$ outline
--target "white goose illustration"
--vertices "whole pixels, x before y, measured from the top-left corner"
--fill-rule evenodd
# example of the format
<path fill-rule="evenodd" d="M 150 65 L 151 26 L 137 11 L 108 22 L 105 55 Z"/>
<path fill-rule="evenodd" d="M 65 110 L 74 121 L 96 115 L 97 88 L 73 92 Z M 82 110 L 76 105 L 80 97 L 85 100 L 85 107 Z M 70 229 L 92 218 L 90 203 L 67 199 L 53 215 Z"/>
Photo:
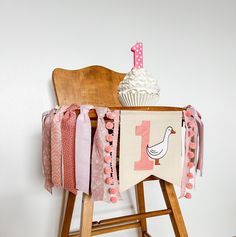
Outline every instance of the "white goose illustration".
<path fill-rule="evenodd" d="M 168 148 L 169 136 L 176 133 L 171 126 L 168 126 L 165 131 L 164 137 L 162 141 L 163 142 L 161 142 L 149 147 L 147 144 L 146 152 L 150 158 L 155 160 L 155 165 L 160 165 L 159 160 L 159 159 L 163 158 L 166 154 L 168 150 Z"/>

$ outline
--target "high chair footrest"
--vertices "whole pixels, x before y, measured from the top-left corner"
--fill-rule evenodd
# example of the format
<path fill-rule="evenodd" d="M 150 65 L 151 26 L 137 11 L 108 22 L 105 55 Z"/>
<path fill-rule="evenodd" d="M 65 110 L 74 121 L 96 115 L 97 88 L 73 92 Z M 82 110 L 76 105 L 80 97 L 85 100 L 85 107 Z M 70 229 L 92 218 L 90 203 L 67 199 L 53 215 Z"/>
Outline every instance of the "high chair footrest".
<path fill-rule="evenodd" d="M 140 222 L 136 222 L 138 221 L 134 222 L 131 222 L 127 224 L 113 225 L 102 228 L 93 228 L 92 231 L 91 236 L 94 236 L 108 233 L 113 232 L 124 230 L 135 228 L 141 227 L 140 226 Z M 75 232 L 71 232 L 68 237 L 80 237 L 79 231 Z"/>
<path fill-rule="evenodd" d="M 92 236 L 98 235 L 106 233 L 128 229 L 140 227 L 140 220 L 152 217 L 158 216 L 167 215 L 171 214 L 172 211 L 169 209 L 163 209 L 165 210 L 152 211 L 144 213 L 136 214 L 120 217 L 113 218 L 101 220 L 102 221 L 97 221 L 93 222 L 92 227 Z M 75 232 L 69 233 L 69 237 L 79 237 L 79 231 Z M 147 232 L 143 234 L 146 237 L 151 237 Z"/>
<path fill-rule="evenodd" d="M 107 219 L 102 220 L 97 222 L 93 222 L 93 228 L 96 227 L 102 227 L 104 226 L 117 224 L 122 223 L 126 223 L 132 221 L 144 219 L 152 217 L 164 215 L 168 215 L 172 213 L 171 209 L 163 209 L 165 210 L 160 210 L 147 212 L 143 213 L 135 214 L 119 217 Z"/>

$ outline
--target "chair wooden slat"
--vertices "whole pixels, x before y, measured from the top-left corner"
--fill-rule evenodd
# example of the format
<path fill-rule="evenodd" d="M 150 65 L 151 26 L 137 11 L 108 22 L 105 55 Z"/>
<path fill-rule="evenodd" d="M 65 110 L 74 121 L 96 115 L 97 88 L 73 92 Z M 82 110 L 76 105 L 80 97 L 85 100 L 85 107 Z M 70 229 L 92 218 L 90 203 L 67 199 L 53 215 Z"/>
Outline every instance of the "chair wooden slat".
<path fill-rule="evenodd" d="M 120 81 L 124 78 L 125 74 L 116 72 L 101 66 L 93 66 L 85 68 L 78 70 L 69 70 L 58 68 L 55 69 L 52 76 L 57 99 L 59 104 L 70 104 L 74 103 L 85 104 L 92 104 L 98 106 L 103 106 L 107 107 L 114 106 L 121 106 L 118 99 L 117 94 L 117 89 Z"/>

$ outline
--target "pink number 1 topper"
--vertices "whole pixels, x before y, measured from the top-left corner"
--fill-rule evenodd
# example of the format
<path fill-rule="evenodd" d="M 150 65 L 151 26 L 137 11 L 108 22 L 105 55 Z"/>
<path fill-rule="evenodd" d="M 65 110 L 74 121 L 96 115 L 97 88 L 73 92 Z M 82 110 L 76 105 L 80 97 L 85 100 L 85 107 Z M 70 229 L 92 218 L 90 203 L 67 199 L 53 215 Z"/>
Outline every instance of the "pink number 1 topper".
<path fill-rule="evenodd" d="M 139 42 L 135 44 L 131 49 L 132 52 L 134 52 L 134 67 L 132 67 L 138 69 L 143 68 L 143 43 Z"/>

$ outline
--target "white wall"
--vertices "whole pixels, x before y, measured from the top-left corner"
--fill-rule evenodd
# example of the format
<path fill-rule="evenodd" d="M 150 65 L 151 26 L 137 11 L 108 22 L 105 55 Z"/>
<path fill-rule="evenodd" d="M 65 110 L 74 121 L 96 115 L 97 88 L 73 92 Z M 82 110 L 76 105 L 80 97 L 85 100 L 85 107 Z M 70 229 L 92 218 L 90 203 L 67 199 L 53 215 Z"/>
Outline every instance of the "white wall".
<path fill-rule="evenodd" d="M 235 215 L 236 209 L 235 135 L 236 129 L 235 117 L 236 93 L 236 1 L 224 0 L 213 1 L 205 0 L 191 1 L 151 0 L 147 1 L 135 0 L 122 0 L 118 1 L 106 0 L 93 1 L 69 0 L 33 0 L 0 0 L 0 99 L 1 103 L 0 154 L 1 159 L 0 172 L 0 236 L 9 237 L 56 237 L 57 233 L 62 195 L 60 191 L 55 191 L 53 197 L 44 190 L 41 169 L 40 151 L 41 113 L 55 105 L 55 99 L 52 88 L 51 73 L 55 67 L 75 69 L 95 64 L 103 65 L 114 70 L 124 72 L 129 71 L 133 63 L 130 48 L 136 41 L 144 41 L 144 65 L 159 81 L 161 88 L 161 96 L 160 105 L 184 106 L 191 103 L 202 113 L 205 124 L 205 160 L 204 177 L 197 180 L 197 188 L 191 201 L 179 200 L 190 237 L 223 237 L 236 235 Z M 173 237 L 168 217 L 150 218 L 149 225 L 150 234 L 155 237 Z M 111 209 L 111 205 L 105 208 L 99 203 L 96 212 L 97 217 L 132 211 L 132 202 L 126 201 Z M 148 195 L 147 204 L 149 210 L 159 207 L 163 202 L 159 191 L 154 183 L 148 183 L 146 187 Z M 135 231 L 113 234 L 107 236 L 135 236 Z M 74 229 L 78 222 L 78 209 L 73 225 Z M 132 200 L 132 196 L 127 195 L 126 199 Z"/>

